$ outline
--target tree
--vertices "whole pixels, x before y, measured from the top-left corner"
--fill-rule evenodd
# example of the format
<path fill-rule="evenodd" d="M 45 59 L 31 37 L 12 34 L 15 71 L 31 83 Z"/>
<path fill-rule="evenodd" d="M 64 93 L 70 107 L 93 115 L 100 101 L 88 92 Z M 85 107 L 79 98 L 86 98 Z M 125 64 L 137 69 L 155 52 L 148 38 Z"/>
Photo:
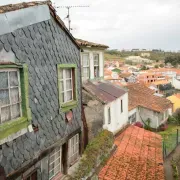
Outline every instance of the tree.
<path fill-rule="evenodd" d="M 117 68 L 116 68 L 111 71 L 113 72 L 117 72 L 119 75 L 121 72 L 121 70 Z"/>
<path fill-rule="evenodd" d="M 176 66 L 180 64 L 180 54 L 174 54 L 176 55 L 172 54 L 174 55 L 168 55 L 166 58 L 165 56 L 165 61 L 166 65 L 168 63 L 170 63 L 174 66 Z"/>
<path fill-rule="evenodd" d="M 178 125 L 180 125 L 180 108 L 179 108 L 175 111 L 174 116 Z"/>
<path fill-rule="evenodd" d="M 144 65 L 143 65 L 140 70 L 148 70 L 148 68 Z"/>
<path fill-rule="evenodd" d="M 154 68 L 159 68 L 159 66 L 157 65 L 155 65 Z"/>
<path fill-rule="evenodd" d="M 164 64 L 160 64 L 159 67 L 163 68 L 164 66 Z"/>

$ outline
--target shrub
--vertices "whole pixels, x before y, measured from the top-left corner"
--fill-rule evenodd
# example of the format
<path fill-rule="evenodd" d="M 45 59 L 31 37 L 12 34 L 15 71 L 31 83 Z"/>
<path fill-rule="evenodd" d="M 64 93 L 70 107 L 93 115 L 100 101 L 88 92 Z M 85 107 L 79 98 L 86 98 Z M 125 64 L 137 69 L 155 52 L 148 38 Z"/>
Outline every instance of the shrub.
<path fill-rule="evenodd" d="M 84 152 L 83 158 L 80 161 L 79 167 L 77 169 L 75 173 L 75 176 L 71 179 L 76 180 L 74 179 L 78 180 L 82 178 L 87 177 L 92 170 L 92 169 L 97 168 L 95 167 L 99 164 L 98 160 L 101 163 L 107 159 L 107 156 L 106 156 L 111 149 L 113 145 L 114 141 L 114 137 L 112 133 L 106 130 L 103 130 L 89 143 L 85 151 Z"/>
<path fill-rule="evenodd" d="M 140 128 L 143 128 L 143 124 L 140 122 L 136 122 L 134 125 Z"/>
<path fill-rule="evenodd" d="M 167 124 L 163 124 L 161 125 L 160 126 L 160 131 L 165 131 L 168 127 L 168 125 Z"/>
<path fill-rule="evenodd" d="M 178 125 L 180 125 L 180 108 L 178 108 L 174 114 L 174 116 Z"/>

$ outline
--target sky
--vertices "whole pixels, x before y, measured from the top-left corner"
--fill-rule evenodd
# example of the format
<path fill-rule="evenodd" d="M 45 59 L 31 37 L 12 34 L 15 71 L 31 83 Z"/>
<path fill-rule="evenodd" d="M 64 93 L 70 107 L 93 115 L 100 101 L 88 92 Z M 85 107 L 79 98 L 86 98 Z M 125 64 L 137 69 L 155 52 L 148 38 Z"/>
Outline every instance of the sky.
<path fill-rule="evenodd" d="M 59 6 L 70 5 L 74 6 L 83 5 L 89 5 L 89 8 L 72 8 L 70 12 L 72 24 L 72 33 L 74 37 L 99 43 L 108 45 L 112 49 L 124 49 L 141 48 L 152 49 L 175 50 L 180 50 L 180 0 L 110 0 L 65 0 L 52 0 L 56 7 Z M 64 18 L 67 16 L 67 8 L 57 8 L 57 13 L 65 23 L 67 26 L 67 19 Z M 24 1 L 35 1 L 33 0 L 0 0 L 0 5 Z"/>

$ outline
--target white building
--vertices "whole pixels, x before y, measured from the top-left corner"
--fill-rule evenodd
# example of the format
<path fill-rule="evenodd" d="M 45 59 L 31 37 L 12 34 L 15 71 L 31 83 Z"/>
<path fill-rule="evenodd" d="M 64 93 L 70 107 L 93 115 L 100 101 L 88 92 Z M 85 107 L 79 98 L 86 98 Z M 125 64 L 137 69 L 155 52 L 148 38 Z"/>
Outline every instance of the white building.
<path fill-rule="evenodd" d="M 153 128 L 158 128 L 159 126 L 167 121 L 169 115 L 172 115 L 172 103 L 168 100 L 164 98 L 160 97 L 154 95 L 155 91 L 150 89 L 144 85 L 142 84 L 133 84 L 128 86 L 129 108 L 129 112 L 128 116 L 129 120 L 130 123 L 139 122 L 137 121 L 144 123 L 142 124 L 147 124 L 147 120 L 150 119 L 150 126 Z"/>
<path fill-rule="evenodd" d="M 128 124 L 128 91 L 105 81 L 88 81 L 85 83 L 83 83 L 83 98 L 84 110 L 86 119 L 90 133 L 89 137 L 93 137 L 101 128 L 106 129 L 110 131 L 114 134 L 118 133 L 118 132 Z"/>
<path fill-rule="evenodd" d="M 81 62 L 82 70 L 81 68 L 82 74 L 82 80 L 84 81 L 90 79 L 90 80 L 92 79 L 99 78 L 103 79 L 104 75 L 104 52 L 108 47 L 108 46 L 100 44 L 97 44 L 92 42 L 86 41 L 80 39 L 76 39 L 77 42 L 83 50 L 83 52 L 81 52 Z"/>

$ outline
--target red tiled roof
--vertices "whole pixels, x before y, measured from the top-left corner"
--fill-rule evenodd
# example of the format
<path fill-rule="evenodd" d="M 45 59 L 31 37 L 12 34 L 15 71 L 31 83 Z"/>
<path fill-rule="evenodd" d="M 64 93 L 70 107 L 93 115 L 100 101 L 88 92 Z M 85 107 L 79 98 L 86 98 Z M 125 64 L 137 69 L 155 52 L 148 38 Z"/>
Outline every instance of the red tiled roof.
<path fill-rule="evenodd" d="M 164 180 L 163 155 L 162 157 L 162 140 L 161 136 L 157 134 L 140 128 L 135 126 L 130 126 L 121 134 L 115 139 L 115 144 L 117 145 L 117 149 L 113 155 L 110 158 L 104 167 L 100 171 L 98 176 L 100 180 Z"/>
<path fill-rule="evenodd" d="M 145 108 L 150 109 L 157 112 L 163 112 L 169 108 L 173 107 L 172 106 L 172 103 L 168 100 L 165 98 L 160 97 L 153 95 L 154 93 L 154 91 L 144 85 L 139 83 L 135 83 L 135 84 L 128 85 L 127 87 L 129 91 L 128 90 L 129 106 L 129 111 L 137 107 L 138 106 L 144 107 Z"/>
<path fill-rule="evenodd" d="M 80 46 L 89 46 L 93 47 L 106 48 L 104 49 L 109 48 L 109 46 L 102 44 L 95 43 L 80 39 L 76 39 L 76 41 L 79 45 Z"/>

